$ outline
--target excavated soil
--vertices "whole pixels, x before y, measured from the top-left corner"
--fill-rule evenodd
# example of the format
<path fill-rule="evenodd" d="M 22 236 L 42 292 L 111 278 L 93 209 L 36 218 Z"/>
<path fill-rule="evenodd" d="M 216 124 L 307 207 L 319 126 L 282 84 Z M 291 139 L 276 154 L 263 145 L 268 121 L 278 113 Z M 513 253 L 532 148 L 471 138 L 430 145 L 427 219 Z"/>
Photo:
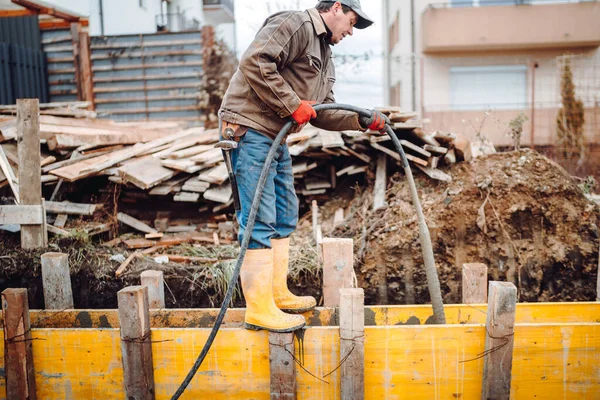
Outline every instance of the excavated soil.
<path fill-rule="evenodd" d="M 485 263 L 489 268 L 489 279 L 514 282 L 519 290 L 519 301 L 595 301 L 598 263 L 600 208 L 586 198 L 578 185 L 563 168 L 535 151 L 524 150 L 485 156 L 444 169 L 454 179 L 450 184 L 435 181 L 416 171 L 415 180 L 430 233 L 444 301 L 458 304 L 461 300 L 461 269 L 463 263 Z M 372 193 L 373 171 L 369 171 L 366 176 L 340 182 L 333 199 L 320 204 L 320 220 L 324 237 L 354 237 L 355 267 L 359 287 L 364 287 L 367 304 L 416 304 L 429 302 L 416 217 L 405 178 L 395 165 L 389 167 L 391 175 L 386 193 L 387 207 L 372 212 Z M 115 308 L 118 290 L 128 285 L 139 284 L 139 273 L 145 269 L 162 269 L 165 274 L 167 307 L 219 307 L 237 254 L 237 245 L 200 249 L 185 246 L 169 249 L 171 254 L 202 255 L 227 260 L 211 266 L 170 264 L 158 265 L 151 259 L 138 260 L 123 277 L 115 278 L 114 272 L 121 262 L 110 259 L 117 253 L 126 256 L 132 252 L 121 248 L 106 248 L 96 241 L 76 239 L 53 239 L 50 250 L 31 252 L 19 249 L 19 234 L 0 233 L 0 290 L 9 287 L 28 287 L 31 308 L 44 308 L 40 272 L 40 256 L 45 251 L 61 251 L 69 254 L 75 308 Z M 290 288 L 298 294 L 309 294 L 321 299 L 322 278 L 312 232 L 311 215 L 309 210 L 302 218 L 292 241 Z M 344 221 L 334 229 L 332 225 L 335 210 L 344 208 Z M 238 292 L 233 305 L 244 306 Z"/>
<path fill-rule="evenodd" d="M 519 302 L 549 301 L 595 301 L 599 250 L 600 207 L 588 200 L 569 174 L 554 162 L 530 149 L 512 152 L 495 154 L 456 164 L 444 171 L 453 177 L 452 183 L 437 182 L 415 173 L 415 179 L 430 232 L 444 300 L 447 304 L 461 302 L 461 267 L 463 263 L 486 263 L 490 280 L 512 281 L 519 289 Z M 402 175 L 396 174 L 388 186 L 386 208 L 371 213 L 371 193 L 358 194 L 349 204 L 324 205 L 322 212 L 326 220 L 330 220 L 336 208 L 345 205 L 347 217 L 343 224 L 331 232 L 331 236 L 354 237 L 358 284 L 365 289 L 366 298 L 372 303 L 424 303 L 429 301 L 416 217 L 408 185 Z"/>

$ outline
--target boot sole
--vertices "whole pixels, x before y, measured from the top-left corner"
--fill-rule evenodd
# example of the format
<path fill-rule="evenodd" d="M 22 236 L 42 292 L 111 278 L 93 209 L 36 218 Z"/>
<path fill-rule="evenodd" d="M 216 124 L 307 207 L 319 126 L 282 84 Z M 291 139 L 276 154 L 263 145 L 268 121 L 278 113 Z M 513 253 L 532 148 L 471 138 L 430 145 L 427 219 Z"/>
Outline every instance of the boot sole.
<path fill-rule="evenodd" d="M 244 323 L 244 325 L 245 329 L 258 331 L 259 330 L 266 330 L 271 332 L 282 333 L 289 333 L 302 328 L 307 324 L 304 323 L 290 328 L 278 329 L 270 328 L 252 324 L 246 323 Z"/>
<path fill-rule="evenodd" d="M 286 313 L 293 314 L 299 314 L 314 310 L 316 306 L 311 306 L 313 307 L 309 307 L 300 309 L 292 309 L 280 308 L 280 310 Z"/>

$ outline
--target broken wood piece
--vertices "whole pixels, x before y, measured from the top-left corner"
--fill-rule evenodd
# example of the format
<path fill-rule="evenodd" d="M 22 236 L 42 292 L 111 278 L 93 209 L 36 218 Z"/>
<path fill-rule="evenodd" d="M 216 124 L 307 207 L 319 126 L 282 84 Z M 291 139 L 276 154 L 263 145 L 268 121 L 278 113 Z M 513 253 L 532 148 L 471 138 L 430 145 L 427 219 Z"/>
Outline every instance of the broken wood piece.
<path fill-rule="evenodd" d="M 288 146 L 295 143 L 302 142 L 306 141 L 318 135 L 319 131 L 316 128 L 310 129 L 312 127 L 308 126 L 301 131 L 296 133 L 291 134 L 287 137 L 286 142 Z"/>
<path fill-rule="evenodd" d="M 428 152 L 440 155 L 444 155 L 448 152 L 448 148 L 440 146 L 435 146 L 428 144 L 426 144 L 422 147 Z"/>
<path fill-rule="evenodd" d="M 457 135 L 453 133 L 449 132 L 445 132 L 437 131 L 433 133 L 433 137 L 440 142 L 451 144 L 457 139 Z"/>
<path fill-rule="evenodd" d="M 165 254 L 169 259 L 170 262 L 185 263 L 216 263 L 220 261 L 228 261 L 226 260 L 220 260 L 217 258 L 198 257 L 194 256 L 185 256 L 177 255 Z"/>
<path fill-rule="evenodd" d="M 56 161 L 56 157 L 52 156 L 48 156 L 41 160 L 40 165 L 42 167 L 43 167 L 50 164 L 54 163 Z"/>
<path fill-rule="evenodd" d="M 149 226 L 143 222 L 120 211 L 117 215 L 117 219 L 124 224 L 129 226 L 141 232 L 148 233 L 157 233 L 156 229 Z"/>
<path fill-rule="evenodd" d="M 440 170 L 422 166 L 416 163 L 416 167 L 426 174 L 428 176 L 433 179 L 445 182 L 452 182 L 452 177 L 449 175 Z"/>
<path fill-rule="evenodd" d="M 63 228 L 67 222 L 68 216 L 67 214 L 59 214 L 56 218 L 55 223 L 54 221 L 54 226 L 59 228 Z"/>
<path fill-rule="evenodd" d="M 148 233 L 145 235 L 145 239 L 151 240 L 160 239 L 164 236 L 164 233 L 160 232 L 156 232 L 154 233 Z"/>
<path fill-rule="evenodd" d="M 164 247 L 177 245 L 191 241 L 191 234 L 185 234 L 178 236 L 164 236 L 157 241 L 150 240 L 144 239 L 133 239 L 125 240 L 124 243 L 127 248 L 134 249 L 145 248 L 157 246 Z"/>
<path fill-rule="evenodd" d="M 321 130 L 320 129 L 318 135 L 321 140 L 321 147 L 324 149 L 329 148 L 344 147 L 345 143 L 342 137 L 341 132 Z"/>
<path fill-rule="evenodd" d="M 386 154 L 379 154 L 377 159 L 376 176 L 375 184 L 374 189 L 373 211 L 376 211 L 386 206 L 385 196 L 387 185 L 387 158 Z"/>
<path fill-rule="evenodd" d="M 177 202 L 198 202 L 200 198 L 200 193 L 182 192 L 175 194 L 173 200 Z"/>
<path fill-rule="evenodd" d="M 368 166 L 364 165 L 366 166 L 357 166 L 353 167 L 350 171 L 347 172 L 348 176 L 366 172 L 368 170 Z"/>
<path fill-rule="evenodd" d="M 166 168 L 162 165 L 160 160 L 151 156 L 146 156 L 127 164 L 119 168 L 119 175 L 123 178 L 125 182 L 130 182 L 141 189 L 145 190 L 153 187 L 173 177 L 177 172 L 172 169 Z"/>
<path fill-rule="evenodd" d="M 358 158 L 368 164 L 369 163 L 371 162 L 371 158 L 368 156 L 357 152 L 352 149 L 345 146 L 342 146 L 342 149 L 352 155 Z"/>
<path fill-rule="evenodd" d="M 370 143 L 372 147 L 376 149 L 381 151 L 390 156 L 397 161 L 401 161 L 401 156 L 394 150 L 389 149 L 376 143 Z M 428 162 L 418 157 L 413 156 L 409 154 L 405 154 L 408 161 L 412 161 L 413 163 L 418 164 L 423 166 L 427 166 Z"/>
<path fill-rule="evenodd" d="M 131 263 L 134 259 L 138 257 L 141 253 L 140 251 L 136 251 L 131 254 L 126 259 L 118 268 L 115 272 L 115 276 L 120 276 L 126 269 Z"/>
<path fill-rule="evenodd" d="M 19 192 L 18 181 L 10 164 L 7 158 L 2 145 L 0 145 L 0 168 L 6 178 L 15 198 L 17 205 L 20 201 Z"/>
<path fill-rule="evenodd" d="M 454 148 L 450 148 L 447 153 L 444 157 L 444 161 L 448 164 L 455 164 L 457 160 L 456 157 Z"/>
<path fill-rule="evenodd" d="M 48 232 L 52 233 L 59 236 L 68 237 L 72 236 L 70 232 L 55 226 L 48 224 L 46 226 Z"/>
<path fill-rule="evenodd" d="M 344 210 L 343 208 L 339 208 L 335 211 L 333 223 L 333 228 L 335 228 L 340 225 L 343 224 L 344 218 Z"/>
<path fill-rule="evenodd" d="M 221 203 L 228 203 L 232 196 L 232 189 L 230 184 L 219 187 L 210 189 L 206 191 L 203 195 L 204 199 Z"/>
<path fill-rule="evenodd" d="M 218 232 L 214 231 L 216 232 L 213 232 L 213 242 L 215 246 L 219 246 L 220 244 Z"/>

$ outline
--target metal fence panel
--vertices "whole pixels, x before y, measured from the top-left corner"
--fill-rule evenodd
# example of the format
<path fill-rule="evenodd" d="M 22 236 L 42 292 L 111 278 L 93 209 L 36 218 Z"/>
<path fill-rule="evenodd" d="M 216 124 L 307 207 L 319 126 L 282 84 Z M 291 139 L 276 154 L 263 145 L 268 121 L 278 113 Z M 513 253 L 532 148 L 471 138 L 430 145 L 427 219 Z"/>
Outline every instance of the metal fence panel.
<path fill-rule="evenodd" d="M 151 120 L 173 120 L 200 121 L 201 114 L 198 110 L 198 90 L 202 73 L 202 48 L 200 31 L 99 37 L 91 37 L 91 53 L 96 109 L 101 116 L 107 116 L 112 119 L 122 121 Z"/>
<path fill-rule="evenodd" d="M 29 48 L 7 43 L 0 44 L 0 104 L 16 104 L 16 99 L 23 98 L 37 98 L 42 102 L 48 102 L 48 95 L 46 73 L 46 65 L 43 52 Z"/>
<path fill-rule="evenodd" d="M 41 51 L 39 23 L 37 16 L 22 16 L 20 17 L 8 17 L 0 18 L 0 43 L 9 43 L 38 51 Z"/>
<path fill-rule="evenodd" d="M 62 30 L 42 31 L 42 46 L 47 58 L 49 87 L 50 87 L 49 96 L 51 102 L 57 102 L 78 101 L 75 71 L 72 38 L 69 28 Z"/>

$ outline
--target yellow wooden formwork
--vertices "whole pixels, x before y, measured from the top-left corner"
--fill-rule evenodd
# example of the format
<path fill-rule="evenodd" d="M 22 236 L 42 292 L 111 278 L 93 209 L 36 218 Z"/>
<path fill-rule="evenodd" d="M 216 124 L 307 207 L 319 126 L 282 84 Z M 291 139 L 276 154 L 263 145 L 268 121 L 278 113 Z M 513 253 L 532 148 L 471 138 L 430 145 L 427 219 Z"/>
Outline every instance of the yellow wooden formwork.
<path fill-rule="evenodd" d="M 477 357 L 484 349 L 485 329 L 483 325 L 455 325 L 365 326 L 365 399 L 471 399 L 480 397 L 484 359 Z M 600 303 L 589 303 L 589 307 L 573 307 L 568 318 L 580 321 L 565 323 L 536 323 L 518 323 L 515 328 L 512 379 L 512 397 L 516 399 L 600 399 L 600 324 L 594 322 L 600 310 Z M 105 399 L 124 398 L 119 329 L 51 329 L 32 329 L 34 361 L 38 399 Z M 239 399 L 269 399 L 269 360 L 268 333 L 226 327 L 220 331 L 202 367 L 182 398 Z M 197 357 L 209 334 L 210 329 L 184 328 L 158 328 L 151 331 L 157 399 L 169 399 Z M 297 366 L 298 399 L 339 399 L 339 369 L 329 376 L 323 377 L 336 368 L 340 360 L 338 327 L 332 326 L 307 328 L 304 339 L 304 366 L 315 378 Z M 544 304 L 535 311 L 535 315 L 546 315 L 548 319 L 557 318 L 552 306 Z M 4 379 L 0 379 L 0 399 L 5 397 Z M 296 342 L 296 355 L 300 358 L 301 350 Z M 5 367 L 0 358 L 0 371 Z"/>

